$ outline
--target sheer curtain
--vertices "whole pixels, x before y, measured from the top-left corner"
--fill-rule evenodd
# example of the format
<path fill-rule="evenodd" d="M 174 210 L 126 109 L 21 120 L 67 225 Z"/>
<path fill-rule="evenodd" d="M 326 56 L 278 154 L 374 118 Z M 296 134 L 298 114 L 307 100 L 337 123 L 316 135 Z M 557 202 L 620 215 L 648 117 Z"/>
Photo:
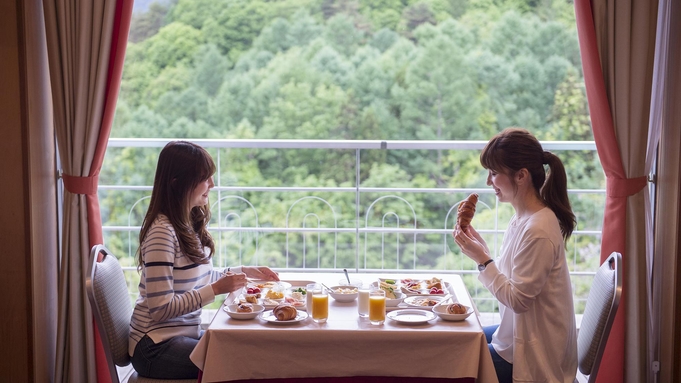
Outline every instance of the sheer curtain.
<path fill-rule="evenodd" d="M 602 364 L 605 368 L 599 371 L 598 382 L 645 382 L 647 335 L 647 311 L 639 308 L 647 308 L 645 206 L 643 190 L 647 181 L 645 165 L 654 55 L 657 8 L 657 0 L 576 0 L 575 7 L 580 47 L 593 131 L 599 156 L 606 174 L 607 190 L 601 250 L 601 261 L 615 250 L 623 253 L 624 281 L 622 301 L 611 332 Z"/>
<path fill-rule="evenodd" d="M 94 244 L 102 242 L 101 221 L 97 196 L 98 177 L 111 128 L 119 86 L 132 9 L 132 0 L 67 1 L 61 0 L 43 0 L 55 128 L 64 184 L 62 255 L 59 279 L 58 327 L 55 382 L 101 382 L 109 380 L 99 338 L 94 335 L 92 314 L 85 294 L 84 285 L 89 250 Z"/>
<path fill-rule="evenodd" d="M 680 155 L 678 151 L 681 127 L 681 112 L 677 109 L 681 98 L 681 55 L 678 50 L 681 43 L 681 3 L 676 0 L 660 0 L 659 5 L 651 106 L 650 127 L 648 138 L 648 152 L 646 160 L 646 171 L 657 180 L 655 188 L 646 190 L 646 205 L 651 207 L 651 211 L 646 210 L 647 233 L 655 232 L 654 240 L 648 240 L 646 251 L 649 301 L 647 309 L 649 313 L 648 346 L 647 361 L 651 367 L 648 371 L 645 382 L 665 382 L 673 380 L 674 366 L 677 362 L 671 356 L 675 347 L 674 338 L 675 324 L 678 314 L 669 309 L 674 307 L 674 294 L 669 294 L 670 286 L 674 286 L 678 277 L 675 273 L 678 265 L 678 239 L 679 217 L 665 212 L 679 212 L 679 178 L 681 174 L 679 170 Z M 662 161 L 657 165 L 658 153 Z M 656 217 L 652 214 L 653 210 L 659 212 Z M 659 142 L 662 135 L 666 142 Z M 656 367 L 654 362 L 660 362 Z"/>

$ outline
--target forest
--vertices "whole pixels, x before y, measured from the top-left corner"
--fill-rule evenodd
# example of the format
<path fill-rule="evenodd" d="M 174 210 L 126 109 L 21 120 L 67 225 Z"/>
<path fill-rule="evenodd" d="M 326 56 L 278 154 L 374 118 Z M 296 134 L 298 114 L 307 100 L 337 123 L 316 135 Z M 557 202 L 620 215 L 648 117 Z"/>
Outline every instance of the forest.
<path fill-rule="evenodd" d="M 572 0 L 172 0 L 153 3 L 133 15 L 112 138 L 241 139 L 463 141 L 486 140 L 508 126 L 526 127 L 542 141 L 593 141 L 582 77 Z M 366 268 L 405 268 L 474 270 L 474 265 L 462 260 L 455 246 L 445 238 L 449 251 L 442 252 L 443 234 L 393 235 L 387 240 L 379 234 L 362 238 L 359 245 L 353 233 L 329 234 L 238 233 L 219 232 L 221 263 L 256 262 L 275 267 L 365 268 L 357 264 L 356 249 L 361 247 Z M 220 186 L 254 187 L 316 187 L 339 188 L 355 186 L 354 150 L 283 150 L 261 149 L 220 149 Z M 379 188 L 485 188 L 486 171 L 479 165 L 478 150 L 370 150 L 362 152 L 360 186 Z M 213 218 L 215 225 L 235 226 L 233 211 L 240 212 L 238 225 L 253 226 L 256 222 L 243 206 L 243 199 L 256 206 L 258 227 L 296 226 L 349 227 L 365 224 L 355 219 L 355 194 L 326 192 L 241 192 L 231 201 L 213 191 L 210 201 L 223 200 Z M 388 193 L 362 193 L 359 209 L 369 226 L 381 226 L 387 218 L 392 227 L 442 228 L 446 213 L 466 194 Z M 604 197 L 597 193 L 571 193 L 571 202 L 578 219 L 577 233 L 567 247 L 574 271 L 594 271 L 599 262 L 599 243 Z M 151 186 L 159 148 L 109 148 L 99 181 L 106 185 Z M 138 190 L 99 190 L 104 226 L 140 225 L 150 191 Z M 559 151 L 568 172 L 570 190 L 604 189 L 604 175 L 595 151 Z M 511 214 L 510 206 L 496 205 L 494 194 L 482 194 L 484 205 L 476 227 L 490 228 L 490 240 L 502 231 Z M 133 258 L 137 245 L 137 232 L 105 231 L 107 246 Z M 334 208 L 332 214 L 319 212 L 314 222 L 306 221 L 310 211 L 325 210 L 320 198 Z M 399 198 L 405 199 L 417 212 L 417 221 Z M 387 194 L 400 197 L 371 204 Z M 287 215 L 294 202 L 302 199 L 296 210 Z"/>

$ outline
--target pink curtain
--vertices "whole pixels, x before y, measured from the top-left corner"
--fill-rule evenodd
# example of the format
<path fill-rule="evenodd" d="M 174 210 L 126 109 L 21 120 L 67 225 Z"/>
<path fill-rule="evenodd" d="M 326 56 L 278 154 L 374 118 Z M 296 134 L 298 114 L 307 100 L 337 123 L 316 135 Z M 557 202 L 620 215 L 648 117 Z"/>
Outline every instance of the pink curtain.
<path fill-rule="evenodd" d="M 65 192 L 64 199 L 63 243 L 59 282 L 59 316 L 55 381 L 67 382 L 84 381 L 110 382 L 101 342 L 94 329 L 94 323 L 84 290 L 84 283 L 90 247 L 103 241 L 97 191 L 98 179 L 113 119 L 120 82 L 132 11 L 133 0 L 77 1 L 44 0 L 44 5 L 55 127 L 62 169 Z"/>
<path fill-rule="evenodd" d="M 642 0 L 576 0 L 575 5 L 577 25 L 584 75 L 593 131 L 599 156 L 606 175 L 606 198 L 601 249 L 601 262 L 614 250 L 623 254 L 624 278 L 623 294 L 597 378 L 598 382 L 640 381 L 646 367 L 639 356 L 645 354 L 645 315 L 640 314 L 633 318 L 628 314 L 638 306 L 641 299 L 646 300 L 645 282 L 645 230 L 642 192 L 647 182 L 644 168 L 650 97 L 655 29 L 656 1 Z M 644 327 L 641 332 L 635 327 Z"/>

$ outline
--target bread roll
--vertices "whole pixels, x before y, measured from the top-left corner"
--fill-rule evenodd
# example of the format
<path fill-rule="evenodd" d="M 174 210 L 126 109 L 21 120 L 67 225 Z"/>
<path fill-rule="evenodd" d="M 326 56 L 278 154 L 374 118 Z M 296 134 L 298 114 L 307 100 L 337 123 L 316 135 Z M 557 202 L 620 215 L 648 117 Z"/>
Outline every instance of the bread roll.
<path fill-rule="evenodd" d="M 297 314 L 297 309 L 289 303 L 282 302 L 273 309 L 273 313 L 277 320 L 282 321 L 292 320 L 296 318 Z"/>
<path fill-rule="evenodd" d="M 472 193 L 465 200 L 460 203 L 457 211 L 458 215 L 457 219 L 457 223 L 461 229 L 467 228 L 472 220 L 476 210 L 476 205 L 478 201 L 478 194 Z"/>
<path fill-rule="evenodd" d="M 239 303 L 237 306 L 237 312 L 244 313 L 248 313 L 253 312 L 253 308 L 252 304 L 248 303 Z"/>
<path fill-rule="evenodd" d="M 447 313 L 450 314 L 465 314 L 467 311 L 467 307 L 463 305 L 460 303 L 452 303 L 447 306 Z"/>

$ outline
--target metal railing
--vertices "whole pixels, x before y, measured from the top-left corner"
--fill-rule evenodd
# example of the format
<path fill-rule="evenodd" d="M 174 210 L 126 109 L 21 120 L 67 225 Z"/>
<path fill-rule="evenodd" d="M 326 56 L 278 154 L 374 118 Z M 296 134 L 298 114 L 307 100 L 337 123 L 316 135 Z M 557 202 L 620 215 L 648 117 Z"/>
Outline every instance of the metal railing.
<path fill-rule="evenodd" d="M 324 140 L 225 140 L 197 139 L 192 141 L 212 151 L 218 168 L 215 178 L 211 209 L 215 218 L 209 227 L 216 240 L 217 254 L 214 261 L 218 267 L 239 263 L 266 264 L 276 269 L 299 272 L 332 271 L 347 268 L 358 272 L 387 272 L 409 269 L 417 274 L 440 273 L 462 273 L 476 304 L 495 311 L 494 300 L 473 277 L 477 272 L 473 263 L 451 246 L 450 234 L 458 203 L 468 193 L 475 192 L 481 195 L 479 210 L 486 211 L 485 224 L 478 231 L 487 238 L 492 252 L 496 253 L 504 231 L 499 205 L 490 188 L 473 185 L 469 187 L 397 187 L 393 185 L 367 186 L 362 184 L 362 153 L 369 151 L 481 151 L 486 141 L 354 141 Z M 354 154 L 354 174 L 347 179 L 351 186 L 262 186 L 245 183 L 233 185 L 222 179 L 223 158 L 229 151 L 243 149 L 310 150 L 343 151 Z M 127 243 L 127 258 L 134 259 L 140 225 L 139 211 L 145 211 L 152 185 L 123 185 L 103 177 L 99 194 L 136 193 L 128 209 L 127 224 L 104 224 L 104 238 L 128 234 L 118 242 Z M 574 251 L 572 279 L 590 279 L 596 270 L 578 266 L 578 253 L 582 252 L 580 243 L 584 242 L 591 246 L 601 236 L 600 227 L 574 231 L 571 247 Z M 111 138 L 108 145 L 113 157 L 117 149 L 152 148 L 159 151 L 171 139 L 119 139 Z M 277 196 L 294 195 L 289 201 L 277 200 L 281 215 L 276 219 L 263 220 L 263 213 L 271 206 L 258 206 L 250 201 L 269 194 Z M 594 142 L 555 142 L 541 142 L 546 151 L 596 151 Z M 436 213 L 418 211 L 424 195 L 446 201 L 449 205 Z M 570 197 L 592 195 L 600 197 L 605 195 L 605 189 L 569 189 Z M 131 291 L 136 291 L 133 261 L 125 269 L 131 276 Z M 105 160 L 104 168 L 115 165 L 110 158 Z M 422 250 L 430 255 L 426 260 L 420 257 Z M 453 195 L 463 197 L 455 201 L 446 199 Z M 586 299 L 576 293 L 575 301 Z M 592 239 L 580 242 L 585 236 Z M 432 219 L 439 213 L 440 219 Z"/>

